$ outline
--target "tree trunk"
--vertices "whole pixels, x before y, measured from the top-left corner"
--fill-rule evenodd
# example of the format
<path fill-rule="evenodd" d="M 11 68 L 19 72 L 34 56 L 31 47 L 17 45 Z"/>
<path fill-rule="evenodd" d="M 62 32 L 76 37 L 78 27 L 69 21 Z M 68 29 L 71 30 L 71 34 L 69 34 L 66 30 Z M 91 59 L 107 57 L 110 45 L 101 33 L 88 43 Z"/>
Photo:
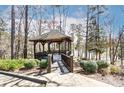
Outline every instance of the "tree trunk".
<path fill-rule="evenodd" d="M 108 61 L 108 56 L 107 53 L 108 55 L 108 50 L 106 46 L 106 61 Z"/>
<path fill-rule="evenodd" d="M 0 47 L 2 43 L 2 41 L 1 43 L 2 39 L 2 32 L 0 30 Z M 1 46 L 0 48 L 1 50 Z"/>
<path fill-rule="evenodd" d="M 11 10 L 11 59 L 15 58 L 14 57 L 14 46 L 15 34 L 15 14 L 14 5 L 12 5 Z"/>
<path fill-rule="evenodd" d="M 98 11 L 97 16 L 97 27 L 98 33 L 97 42 L 99 47 L 100 40 L 100 36 L 99 32 L 100 34 L 99 25 L 99 13 L 100 9 L 99 11 L 99 5 L 97 5 L 97 13 Z M 100 53 L 99 51 L 97 55 L 99 56 L 99 61 L 101 57 L 100 58 Z"/>
<path fill-rule="evenodd" d="M 53 29 L 55 29 L 55 8 L 53 6 Z"/>
<path fill-rule="evenodd" d="M 109 35 L 109 45 L 110 43 L 109 50 L 109 54 L 111 64 L 112 62 L 112 57 L 111 52 L 112 54 L 112 47 L 111 49 L 112 44 L 111 37 L 111 32 Z"/>
<path fill-rule="evenodd" d="M 27 58 L 27 45 L 28 33 L 28 5 L 26 5 L 25 8 L 25 30 L 24 28 L 25 33 L 24 44 L 24 58 Z"/>
<path fill-rule="evenodd" d="M 101 60 L 101 54 L 99 52 L 99 60 Z"/>
<path fill-rule="evenodd" d="M 96 60 L 98 60 L 98 52 L 96 52 Z"/>
<path fill-rule="evenodd" d="M 18 36 L 17 47 L 17 58 L 19 58 L 19 53 L 20 55 L 19 51 L 20 53 L 21 43 L 21 35 L 22 37 L 21 25 L 23 16 L 21 16 L 19 24 L 18 32 Z"/>
<path fill-rule="evenodd" d="M 87 50 L 88 46 L 88 34 L 89 22 L 89 6 L 87 6 L 87 19 L 86 32 L 86 36 L 85 49 L 85 57 L 87 60 L 87 52 L 88 48 Z"/>
<path fill-rule="evenodd" d="M 41 25 L 42 17 L 39 22 L 39 37 L 41 34 Z M 39 50 L 41 53 L 41 44 L 39 42 Z"/>
<path fill-rule="evenodd" d="M 113 52 L 112 55 L 113 53 L 112 60 L 111 64 L 115 64 L 115 62 L 117 58 L 116 57 L 118 50 L 119 44 L 122 36 L 124 32 L 124 30 L 121 30 L 123 31 L 119 33 L 119 38 L 117 42 L 117 46 L 116 44 L 115 49 L 113 45 Z"/>
<path fill-rule="evenodd" d="M 121 66 L 123 67 L 123 52 L 122 51 L 123 51 L 121 46 Z"/>
<path fill-rule="evenodd" d="M 60 31 L 61 33 L 62 29 L 61 22 L 62 24 L 61 19 L 61 7 L 59 7 L 59 11 L 60 19 Z"/>
<path fill-rule="evenodd" d="M 91 55 L 90 54 L 91 54 L 89 50 L 89 58 L 88 57 L 89 61 L 91 59 Z"/>

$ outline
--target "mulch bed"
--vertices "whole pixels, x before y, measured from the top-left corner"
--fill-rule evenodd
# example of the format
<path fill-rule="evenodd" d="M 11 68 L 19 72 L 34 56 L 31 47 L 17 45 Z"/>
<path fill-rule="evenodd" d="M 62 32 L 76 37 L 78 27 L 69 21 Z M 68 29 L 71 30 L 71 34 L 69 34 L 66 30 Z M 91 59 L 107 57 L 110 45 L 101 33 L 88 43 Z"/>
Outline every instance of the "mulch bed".
<path fill-rule="evenodd" d="M 75 73 L 77 73 L 86 77 L 91 78 L 95 80 L 99 81 L 112 85 L 116 87 L 124 87 L 124 75 L 122 74 L 112 74 L 114 75 L 111 74 L 103 76 L 102 74 L 98 73 L 92 74 L 88 74 L 88 75 L 83 72 L 84 71 L 80 69 L 80 70 L 75 71 Z"/>
<path fill-rule="evenodd" d="M 86 75 L 82 69 L 77 62 L 76 64 L 75 62 L 74 67 L 74 73 L 77 73 L 86 77 L 91 78 L 95 80 L 99 81 L 112 85 L 116 87 L 124 87 L 124 73 L 119 74 L 112 74 L 114 75 L 111 74 L 103 76 L 102 74 L 98 73 Z M 124 72 L 124 70 L 122 71 Z"/>
<path fill-rule="evenodd" d="M 47 70 L 45 69 L 36 68 L 30 69 L 21 68 L 21 69 L 13 71 L 16 73 L 29 75 L 31 74 L 40 75 L 47 73 Z"/>

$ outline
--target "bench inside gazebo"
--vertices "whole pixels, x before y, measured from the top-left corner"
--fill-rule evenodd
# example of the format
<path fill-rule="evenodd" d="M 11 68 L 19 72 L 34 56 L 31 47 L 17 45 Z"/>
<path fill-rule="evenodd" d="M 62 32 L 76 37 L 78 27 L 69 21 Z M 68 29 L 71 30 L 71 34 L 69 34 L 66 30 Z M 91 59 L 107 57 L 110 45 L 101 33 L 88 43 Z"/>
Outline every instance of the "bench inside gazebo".
<path fill-rule="evenodd" d="M 54 54 L 58 54 L 61 55 L 61 60 L 62 62 L 67 68 L 70 72 L 73 72 L 73 56 L 71 56 L 71 44 L 72 40 L 71 37 L 68 36 L 62 33 L 58 30 L 50 30 L 52 31 L 43 34 L 39 36 L 35 37 L 34 38 L 29 40 L 29 41 L 33 42 L 34 48 L 34 58 L 37 59 L 41 60 L 42 59 L 47 58 L 49 62 L 48 61 L 49 65 L 49 71 L 47 72 L 51 72 L 51 64 L 52 64 L 54 60 L 53 61 L 53 56 Z M 37 52 L 36 49 L 37 49 L 37 45 L 38 43 L 42 45 L 42 51 Z M 51 45 L 53 45 L 52 47 L 54 47 L 54 49 L 52 49 L 51 50 Z M 47 48 L 45 47 L 47 44 Z M 60 60 L 59 58 L 58 60 Z"/>

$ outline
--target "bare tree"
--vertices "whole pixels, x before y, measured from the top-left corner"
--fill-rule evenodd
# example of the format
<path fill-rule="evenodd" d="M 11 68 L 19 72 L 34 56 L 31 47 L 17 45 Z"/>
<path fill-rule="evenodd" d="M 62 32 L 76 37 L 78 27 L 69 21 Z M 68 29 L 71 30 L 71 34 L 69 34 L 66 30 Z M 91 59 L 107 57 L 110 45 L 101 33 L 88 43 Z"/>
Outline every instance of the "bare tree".
<path fill-rule="evenodd" d="M 22 31 L 21 32 L 22 23 L 24 15 L 24 6 L 17 6 L 19 13 L 18 17 L 19 15 L 19 22 L 17 28 L 18 26 L 18 31 L 17 35 L 18 33 L 17 38 L 18 38 L 17 41 L 17 47 L 16 50 L 17 48 L 16 52 L 17 56 L 16 54 L 17 58 L 19 58 L 21 47 L 21 43 Z"/>
<path fill-rule="evenodd" d="M 24 49 L 23 54 L 24 52 L 24 58 L 27 58 L 27 45 L 28 33 L 28 5 L 26 5 L 25 8 L 25 26 L 24 31 L 25 31 L 24 44 Z"/>
<path fill-rule="evenodd" d="M 53 22 L 52 20 L 53 24 L 53 29 L 55 29 L 55 7 L 53 6 L 52 5 L 53 11 L 52 10 L 53 16 Z"/>
<path fill-rule="evenodd" d="M 116 60 L 117 60 L 117 56 L 118 50 L 121 40 L 122 37 L 124 32 L 124 26 L 121 31 L 120 29 L 119 35 L 117 41 L 116 43 L 115 41 L 116 44 L 114 48 L 113 49 L 112 59 L 111 64 L 115 64 Z"/>
<path fill-rule="evenodd" d="M 89 26 L 89 10 L 90 12 L 89 8 L 89 4 L 87 7 L 87 17 L 86 30 L 86 35 L 85 48 L 85 57 L 87 60 L 87 56 L 88 44 L 88 34 L 89 28 L 88 30 Z"/>
<path fill-rule="evenodd" d="M 15 33 L 15 14 L 14 5 L 12 5 L 11 10 L 11 59 L 15 58 L 14 57 L 14 45 Z"/>
<path fill-rule="evenodd" d="M 120 41 L 120 49 L 119 53 L 118 53 L 121 60 L 121 66 L 123 67 L 124 54 L 124 32 L 123 34 Z"/>

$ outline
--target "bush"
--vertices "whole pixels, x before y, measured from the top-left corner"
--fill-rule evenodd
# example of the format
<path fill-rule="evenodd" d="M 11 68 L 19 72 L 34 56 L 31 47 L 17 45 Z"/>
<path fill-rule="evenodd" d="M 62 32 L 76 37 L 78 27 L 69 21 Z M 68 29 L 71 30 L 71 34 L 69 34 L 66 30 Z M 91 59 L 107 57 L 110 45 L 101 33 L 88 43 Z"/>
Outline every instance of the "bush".
<path fill-rule="evenodd" d="M 18 59 L 17 61 L 20 65 L 24 66 L 24 64 L 26 61 L 26 59 Z"/>
<path fill-rule="evenodd" d="M 84 67 L 84 63 L 89 62 L 85 60 L 83 60 L 80 62 L 80 66 L 83 68 Z"/>
<path fill-rule="evenodd" d="M 24 62 L 23 60 L 23 63 L 16 59 L 10 60 L 11 59 L 6 59 L 4 60 L 0 60 L 0 69 L 3 70 L 7 71 L 12 70 L 13 71 L 22 67 Z"/>
<path fill-rule="evenodd" d="M 109 75 L 110 74 L 110 70 L 108 68 L 104 68 L 100 70 L 100 73 L 103 75 L 101 76 Z"/>
<path fill-rule="evenodd" d="M 31 69 L 35 66 L 30 62 L 26 62 L 28 63 L 24 63 L 24 67 L 27 69 Z"/>
<path fill-rule="evenodd" d="M 33 59 L 26 59 L 24 65 L 25 68 L 27 69 L 31 69 L 35 67 L 36 65 L 37 67 L 38 61 L 39 60 Z"/>
<path fill-rule="evenodd" d="M 35 60 L 35 65 L 38 66 L 39 66 L 39 64 L 41 61 L 37 59 L 33 59 Z"/>
<path fill-rule="evenodd" d="M 97 62 L 86 61 L 82 61 L 84 62 L 80 62 L 80 65 L 87 74 L 93 73 L 97 72 L 98 67 L 96 63 Z"/>
<path fill-rule="evenodd" d="M 34 68 L 33 67 L 38 65 L 38 61 L 39 63 L 40 61 L 36 59 L 12 59 L 14 60 L 8 59 L 3 59 L 5 60 L 0 60 L 0 70 L 11 71 L 9 70 L 13 71 L 17 69 L 23 68 L 24 67 L 28 69 Z"/>
<path fill-rule="evenodd" d="M 0 70 L 3 70 L 8 71 L 9 69 L 9 67 L 7 63 L 4 63 L 0 62 Z"/>
<path fill-rule="evenodd" d="M 39 62 L 39 67 L 42 68 L 47 68 L 48 64 L 48 63 L 47 59 L 42 59 L 40 63 Z"/>
<path fill-rule="evenodd" d="M 119 67 L 115 66 L 116 65 L 111 65 L 110 68 L 110 73 L 113 74 L 118 74 L 120 71 Z"/>
<path fill-rule="evenodd" d="M 30 60 L 26 60 L 25 64 L 24 62 L 24 67 L 27 69 L 31 69 L 35 67 L 36 63 L 35 60 L 29 59 Z"/>
<path fill-rule="evenodd" d="M 109 65 L 107 62 L 103 61 L 97 61 L 98 69 L 99 71 L 103 69 L 108 67 Z"/>

